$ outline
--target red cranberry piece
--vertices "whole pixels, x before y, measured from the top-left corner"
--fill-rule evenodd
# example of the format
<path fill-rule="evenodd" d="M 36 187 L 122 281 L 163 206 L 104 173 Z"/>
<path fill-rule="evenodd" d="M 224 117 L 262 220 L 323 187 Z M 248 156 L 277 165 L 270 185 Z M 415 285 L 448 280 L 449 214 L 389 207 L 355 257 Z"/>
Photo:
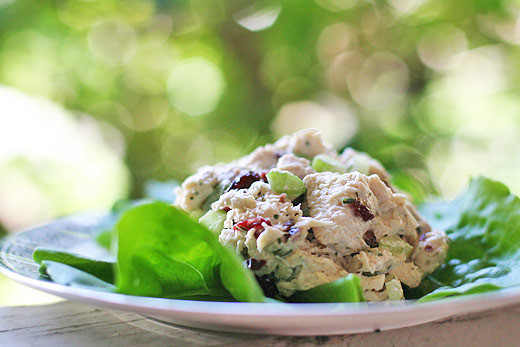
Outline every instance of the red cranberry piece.
<path fill-rule="evenodd" d="M 254 172 L 250 171 L 234 179 L 233 181 L 226 191 L 228 191 L 236 189 L 245 189 L 250 187 L 253 183 L 262 179 L 259 174 Z"/>
<path fill-rule="evenodd" d="M 358 200 L 355 201 L 349 205 L 351 209 L 356 217 L 361 217 L 365 222 L 370 220 L 374 218 L 375 217 L 369 209 Z"/>
<path fill-rule="evenodd" d="M 372 248 L 378 247 L 378 245 L 375 234 L 374 233 L 372 230 L 369 230 L 365 232 L 362 238 L 367 245 Z"/>
<path fill-rule="evenodd" d="M 257 239 L 264 230 L 264 226 L 263 228 L 262 223 L 265 223 L 270 226 L 272 225 L 270 221 L 267 219 L 261 217 L 257 217 L 257 218 L 248 219 L 244 221 L 238 223 L 234 225 L 234 230 L 237 231 L 241 230 L 245 231 L 249 231 L 251 229 L 255 229 L 254 235 Z"/>
<path fill-rule="evenodd" d="M 245 261 L 247 267 L 252 270 L 255 271 L 259 270 L 265 266 L 267 262 L 266 260 L 258 260 L 254 258 L 250 258 Z"/>

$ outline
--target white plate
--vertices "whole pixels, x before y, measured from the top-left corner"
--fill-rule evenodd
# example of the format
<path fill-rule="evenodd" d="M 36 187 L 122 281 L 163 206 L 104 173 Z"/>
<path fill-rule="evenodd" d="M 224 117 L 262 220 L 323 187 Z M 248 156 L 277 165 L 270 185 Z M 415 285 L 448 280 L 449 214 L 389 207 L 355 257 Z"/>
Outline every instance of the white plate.
<path fill-rule="evenodd" d="M 37 265 L 31 260 L 32 251 L 38 246 L 56 247 L 101 256 L 103 251 L 92 242 L 92 236 L 99 228 L 112 222 L 111 218 L 103 215 L 68 217 L 10 237 L 0 242 L 0 271 L 15 281 L 51 294 L 104 307 L 136 312 L 178 325 L 211 330 L 286 335 L 327 335 L 366 332 L 399 328 L 416 325 L 452 316 L 501 307 L 520 302 L 520 287 L 511 288 L 493 292 L 420 304 L 409 301 L 403 302 L 322 304 L 233 303 L 203 302 L 140 297 L 102 292 L 60 285 L 39 278 Z"/>

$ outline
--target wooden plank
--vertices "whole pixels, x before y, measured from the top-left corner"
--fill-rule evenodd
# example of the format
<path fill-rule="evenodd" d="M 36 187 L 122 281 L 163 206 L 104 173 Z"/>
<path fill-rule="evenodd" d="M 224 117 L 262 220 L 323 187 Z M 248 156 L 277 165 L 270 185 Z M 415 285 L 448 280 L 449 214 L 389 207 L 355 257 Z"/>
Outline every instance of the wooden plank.
<path fill-rule="evenodd" d="M 318 345 L 367 346 L 397 346 L 402 345 L 425 346 L 515 346 L 520 340 L 520 306 L 512 307 L 413 327 L 375 333 L 337 336 L 286 337 L 213 332 L 169 325 L 132 313 L 101 309 L 91 306 L 68 301 L 46 306 L 11 307 L 0 308 L 0 346 L 61 346 L 132 346 L 136 345 L 157 346 L 245 346 L 309 346 Z"/>

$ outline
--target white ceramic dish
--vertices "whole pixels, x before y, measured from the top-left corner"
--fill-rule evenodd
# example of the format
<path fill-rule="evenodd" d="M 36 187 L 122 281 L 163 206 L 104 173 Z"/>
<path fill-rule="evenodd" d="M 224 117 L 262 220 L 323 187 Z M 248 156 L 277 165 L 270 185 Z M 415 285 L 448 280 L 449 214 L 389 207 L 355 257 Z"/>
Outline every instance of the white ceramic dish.
<path fill-rule="evenodd" d="M 54 295 L 103 307 L 130 311 L 149 316 L 178 325 L 211 330 L 284 335 L 327 335 L 365 332 L 392 329 L 416 325 L 452 316 L 501 307 L 520 302 L 520 287 L 512 288 L 494 292 L 419 304 L 410 301 L 402 302 L 324 304 L 275 304 L 203 302 L 142 297 L 108 293 L 60 285 L 39 278 L 37 265 L 31 259 L 32 252 L 36 246 L 56 247 L 91 254 L 104 252 L 92 242 L 92 234 L 104 225 L 111 223 L 111 218 L 103 215 L 85 215 L 64 218 L 10 237 L 0 241 L 0 271 L 10 278 L 18 282 Z"/>

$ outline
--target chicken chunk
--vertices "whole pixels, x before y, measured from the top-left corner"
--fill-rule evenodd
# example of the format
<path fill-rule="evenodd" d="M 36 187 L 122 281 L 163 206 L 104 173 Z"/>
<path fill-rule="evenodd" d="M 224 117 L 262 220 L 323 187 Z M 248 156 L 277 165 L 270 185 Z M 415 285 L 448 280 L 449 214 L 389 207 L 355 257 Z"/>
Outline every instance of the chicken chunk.
<path fill-rule="evenodd" d="M 323 244 L 332 244 L 347 255 L 361 251 L 377 245 L 378 240 L 386 236 L 399 235 L 416 235 L 417 221 L 406 207 L 406 197 L 400 194 L 392 192 L 381 180 L 377 175 L 367 176 L 358 172 L 343 174 L 324 172 L 305 176 L 304 181 L 308 190 L 307 199 L 310 216 L 316 219 L 330 221 L 334 226 L 314 229 L 314 236 Z M 373 240 L 367 235 L 374 234 Z"/>
<path fill-rule="evenodd" d="M 434 230 L 421 235 L 416 249 L 412 257 L 414 262 L 423 273 L 428 274 L 434 271 L 439 265 L 443 263 L 446 257 L 448 248 L 448 238 L 444 231 Z"/>

